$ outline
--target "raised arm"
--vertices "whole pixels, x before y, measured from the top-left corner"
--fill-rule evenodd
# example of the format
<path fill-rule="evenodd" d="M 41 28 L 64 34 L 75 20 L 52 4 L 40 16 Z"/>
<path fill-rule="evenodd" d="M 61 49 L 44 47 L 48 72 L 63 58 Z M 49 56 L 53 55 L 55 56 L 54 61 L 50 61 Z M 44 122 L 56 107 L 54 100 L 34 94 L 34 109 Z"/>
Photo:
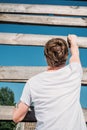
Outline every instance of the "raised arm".
<path fill-rule="evenodd" d="M 67 40 L 69 44 L 70 48 L 71 55 L 70 60 L 69 62 L 72 63 L 72 62 L 76 62 L 80 63 L 79 51 L 77 43 L 77 36 L 75 35 L 68 35 Z"/>

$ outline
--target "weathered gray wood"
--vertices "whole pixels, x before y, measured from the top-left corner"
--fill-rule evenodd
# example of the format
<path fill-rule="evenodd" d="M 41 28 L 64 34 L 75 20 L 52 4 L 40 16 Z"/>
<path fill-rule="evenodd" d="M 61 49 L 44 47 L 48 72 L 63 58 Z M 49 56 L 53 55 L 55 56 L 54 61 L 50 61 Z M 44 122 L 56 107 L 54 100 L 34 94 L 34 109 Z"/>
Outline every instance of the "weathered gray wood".
<path fill-rule="evenodd" d="M 44 71 L 46 68 L 44 67 L 29 67 L 15 66 L 7 66 L 9 67 L 5 66 L 1 66 L 0 69 L 0 81 L 15 82 L 26 82 L 28 79 L 37 74 Z"/>
<path fill-rule="evenodd" d="M 0 83 L 1 81 L 6 82 L 25 82 L 33 76 L 41 72 L 46 71 L 47 68 L 45 67 L 29 67 L 15 66 L 1 66 L 0 69 Z M 83 85 L 87 84 L 87 68 L 83 68 L 83 73 L 82 84 L 85 84 Z"/>
<path fill-rule="evenodd" d="M 10 4 L 0 3 L 0 12 L 6 12 L 11 13 L 9 12 L 20 13 L 27 13 L 42 14 L 51 14 L 66 15 L 81 16 L 87 16 L 87 7 L 79 6 L 63 6 L 49 5 L 42 5 L 28 4 Z"/>
<path fill-rule="evenodd" d="M 85 121 L 87 122 L 87 108 L 85 108 L 84 110 L 83 108 L 83 112 L 85 117 Z"/>
<path fill-rule="evenodd" d="M 87 86 L 87 68 L 83 68 L 83 75 L 82 80 L 82 84 L 86 84 Z"/>
<path fill-rule="evenodd" d="M 14 107 L 12 106 L 0 106 L 0 120 L 12 120 L 12 115 Z M 86 123 L 87 121 L 87 109 L 83 109 L 84 114 L 85 118 Z M 29 116 L 28 115 L 28 117 L 29 117 Z"/>
<path fill-rule="evenodd" d="M 76 26 L 81 27 L 87 27 L 87 18 L 74 18 L 70 17 L 72 18 L 66 17 L 58 17 L 54 16 L 56 17 L 50 16 L 38 16 L 34 15 L 36 16 L 32 15 L 26 15 L 12 14 L 0 14 L 0 22 L 10 22 L 15 23 L 13 22 L 18 23 L 33 24 L 37 24 L 41 25 L 39 24 L 47 25 L 51 25 L 66 26 L 74 26 L 78 27 Z"/>
<path fill-rule="evenodd" d="M 12 115 L 14 107 L 12 106 L 0 106 L 0 120 L 12 120 Z"/>
<path fill-rule="evenodd" d="M 0 33 L 0 44 L 11 45 L 25 45 L 40 46 L 44 46 L 46 42 L 52 38 L 56 38 L 59 37 L 64 39 L 67 40 L 67 37 L 65 36 L 59 36 L 55 35 L 57 36 L 53 35 L 40 35 L 28 34 L 24 34 L 10 33 Z M 85 37 L 78 37 L 78 46 L 83 48 L 87 48 L 87 38 Z"/>

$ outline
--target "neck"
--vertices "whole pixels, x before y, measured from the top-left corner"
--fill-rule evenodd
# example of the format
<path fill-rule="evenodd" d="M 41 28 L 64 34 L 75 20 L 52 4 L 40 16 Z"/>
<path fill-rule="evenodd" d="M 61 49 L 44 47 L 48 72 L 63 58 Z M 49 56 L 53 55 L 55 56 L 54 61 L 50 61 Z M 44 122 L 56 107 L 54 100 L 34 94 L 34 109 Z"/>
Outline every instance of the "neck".
<path fill-rule="evenodd" d="M 64 64 L 58 67 L 47 66 L 49 67 L 47 69 L 48 71 L 57 70 L 62 68 L 66 65 Z"/>

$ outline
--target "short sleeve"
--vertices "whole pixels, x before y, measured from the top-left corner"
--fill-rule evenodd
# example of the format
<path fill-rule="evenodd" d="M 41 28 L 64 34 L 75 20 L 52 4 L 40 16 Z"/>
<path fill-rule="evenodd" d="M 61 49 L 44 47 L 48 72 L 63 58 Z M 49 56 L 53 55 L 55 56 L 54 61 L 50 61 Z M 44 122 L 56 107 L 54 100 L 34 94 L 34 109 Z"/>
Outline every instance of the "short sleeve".
<path fill-rule="evenodd" d="M 22 95 L 20 99 L 20 101 L 21 101 L 27 105 L 30 106 L 31 102 L 31 96 L 30 89 L 29 80 L 25 85 L 23 90 Z"/>
<path fill-rule="evenodd" d="M 81 79 L 83 75 L 83 72 L 81 64 L 77 62 L 73 62 L 70 64 L 70 68 L 74 71 L 80 74 Z"/>

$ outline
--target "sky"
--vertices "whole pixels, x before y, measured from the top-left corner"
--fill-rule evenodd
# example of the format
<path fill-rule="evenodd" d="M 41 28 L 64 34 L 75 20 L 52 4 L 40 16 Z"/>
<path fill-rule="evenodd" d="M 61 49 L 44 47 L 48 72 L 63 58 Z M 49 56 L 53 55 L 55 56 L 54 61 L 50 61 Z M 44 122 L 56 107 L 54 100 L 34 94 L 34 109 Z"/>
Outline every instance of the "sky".
<path fill-rule="evenodd" d="M 43 47 L 21 46 L 0 45 L 0 66 L 45 66 L 47 65 L 44 57 L 43 50 L 44 49 Z M 18 33 L 33 34 L 53 35 L 61 35 L 66 36 L 69 34 L 75 34 L 78 36 L 87 37 L 87 28 L 66 27 L 52 26 L 33 25 L 26 25 L 8 24 L 1 24 L 0 22 L 0 32 Z M 61 5 L 68 5 L 87 6 L 87 2 L 76 1 L 74 0 L 70 1 L 66 0 L 30 0 L 27 1 L 23 0 L 0 0 L 1 3 L 22 3 L 39 4 L 44 4 Z M 0 87 L 7 87 L 11 88 L 15 95 L 15 102 L 18 102 L 20 98 L 23 88 L 25 84 L 23 83 L 7 83 L 1 82 L 0 85 Z M 81 99 L 80 99 L 82 107 L 87 108 L 87 86 L 83 86 L 81 89 Z M 83 67 L 87 67 L 87 49 L 80 49 L 80 54 L 81 62 Z"/>

